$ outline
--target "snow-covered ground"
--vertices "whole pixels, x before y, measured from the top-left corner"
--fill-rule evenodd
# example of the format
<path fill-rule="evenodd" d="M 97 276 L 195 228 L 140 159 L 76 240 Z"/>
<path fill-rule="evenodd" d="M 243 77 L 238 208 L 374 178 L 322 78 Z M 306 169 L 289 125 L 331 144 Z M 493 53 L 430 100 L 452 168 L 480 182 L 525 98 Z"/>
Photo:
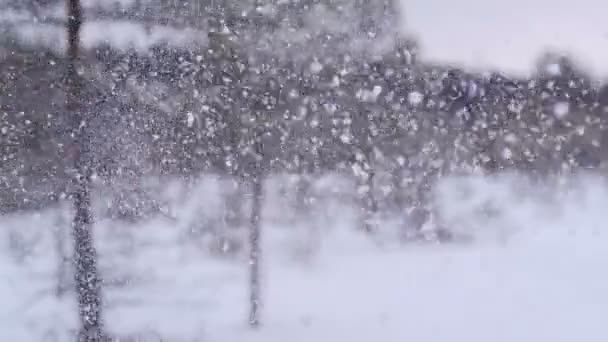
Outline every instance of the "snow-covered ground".
<path fill-rule="evenodd" d="M 608 276 L 603 271 L 608 260 L 605 209 L 608 205 L 608 184 L 603 179 L 586 176 L 540 185 L 507 175 L 493 178 L 451 178 L 438 187 L 438 206 L 443 217 L 461 231 L 467 231 L 478 237 L 474 243 L 455 245 L 412 244 L 404 245 L 386 243 L 381 246 L 351 230 L 346 211 L 336 211 L 331 229 L 308 231 L 295 227 L 267 226 L 264 232 L 264 304 L 261 330 L 252 332 L 247 329 L 247 260 L 214 257 L 202 249 L 199 240 L 188 235 L 174 222 L 160 220 L 137 226 L 117 226 L 110 222 L 100 222 L 97 231 L 102 266 L 107 278 L 124 281 L 128 284 L 106 283 L 105 294 L 107 305 L 104 315 L 109 329 L 122 335 L 140 335 L 144 341 L 158 341 L 161 335 L 165 341 L 275 342 L 292 341 L 509 341 L 606 341 L 608 334 L 603 322 L 608 312 Z M 58 281 L 57 231 L 52 229 L 67 222 L 54 210 L 35 215 L 0 218 L 0 295 L 3 308 L 0 312 L 0 341 L 67 341 L 76 323 L 75 304 L 70 292 L 58 298 L 55 294 Z M 316 245 L 313 254 L 296 253 L 303 240 Z M 8 248 L 20 245 L 35 245 L 26 254 L 22 248 Z"/>

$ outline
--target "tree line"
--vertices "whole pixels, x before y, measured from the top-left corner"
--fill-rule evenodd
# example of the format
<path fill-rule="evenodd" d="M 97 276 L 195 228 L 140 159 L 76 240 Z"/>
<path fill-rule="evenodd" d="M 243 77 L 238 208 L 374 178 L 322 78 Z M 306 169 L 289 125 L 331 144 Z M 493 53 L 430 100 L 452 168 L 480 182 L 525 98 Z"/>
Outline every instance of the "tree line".
<path fill-rule="evenodd" d="M 379 173 L 389 173 L 395 178 L 391 193 L 373 201 L 402 204 L 420 199 L 403 197 L 404 187 L 419 186 L 435 175 L 475 169 L 488 173 L 506 169 L 523 169 L 540 172 L 558 172 L 562 167 L 597 166 L 606 159 L 603 152 L 605 91 L 563 57 L 552 59 L 550 65 L 559 68 L 559 74 L 540 70 L 534 78 L 518 79 L 496 73 L 476 74 L 454 68 L 430 65 L 417 60 L 414 42 L 403 39 L 377 59 L 353 54 L 319 55 L 297 62 L 268 55 L 254 56 L 241 52 L 229 36 L 211 37 L 211 47 L 182 49 L 156 45 L 146 54 L 116 51 L 109 46 L 100 46 L 83 57 L 87 65 L 79 76 L 84 80 L 80 98 L 92 116 L 87 123 L 95 133 L 92 144 L 95 174 L 104 179 L 127 177 L 136 178 L 146 174 L 193 175 L 208 172 L 243 178 L 261 168 L 266 173 L 288 172 L 305 175 L 333 171 L 355 176 L 365 186 Z M 50 51 L 26 49 L 17 45 L 3 61 L 2 106 L 2 211 L 41 207 L 61 198 L 68 191 L 71 168 L 65 165 L 74 151 L 64 132 L 70 124 L 63 113 L 66 90 L 62 85 L 66 61 Z M 404 173 L 415 176 L 411 184 L 398 184 Z"/>

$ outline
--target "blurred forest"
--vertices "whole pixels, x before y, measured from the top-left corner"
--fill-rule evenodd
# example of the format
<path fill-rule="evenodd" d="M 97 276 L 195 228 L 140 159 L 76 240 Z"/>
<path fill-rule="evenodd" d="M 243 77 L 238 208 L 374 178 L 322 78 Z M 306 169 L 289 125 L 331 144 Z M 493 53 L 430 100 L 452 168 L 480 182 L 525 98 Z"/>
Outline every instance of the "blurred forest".
<path fill-rule="evenodd" d="M 124 0 L 120 1 L 84 1 L 83 51 L 76 69 L 83 88 L 79 99 L 86 112 L 95 191 L 107 202 L 103 215 L 135 221 L 162 212 L 162 204 L 144 180 L 178 176 L 193 180 L 202 174 L 217 174 L 234 184 L 225 199 L 232 210 L 226 214 L 228 224 L 239 225 L 242 220 L 240 194 L 248 191 L 251 178 L 290 174 L 295 178 L 287 192 L 294 195 L 295 210 L 306 211 L 311 198 L 310 182 L 323 174 L 339 174 L 354 181 L 353 198 L 361 209 L 362 227 L 373 231 L 372 217 L 387 213 L 400 215 L 411 230 L 420 228 L 430 218 L 429 190 L 435 180 L 446 174 L 493 173 L 505 170 L 524 170 L 538 176 L 606 166 L 606 110 L 608 91 L 566 57 L 549 53 L 539 57 L 534 77 L 516 78 L 496 72 L 475 73 L 448 65 L 432 65 L 420 59 L 415 38 L 399 32 L 399 15 L 393 1 L 339 0 L 234 0 L 210 1 Z M 70 196 L 74 161 L 74 143 L 69 134 L 76 124 L 66 112 L 65 0 L 4 0 L 0 2 L 0 197 L 0 213 L 44 208 Z"/>

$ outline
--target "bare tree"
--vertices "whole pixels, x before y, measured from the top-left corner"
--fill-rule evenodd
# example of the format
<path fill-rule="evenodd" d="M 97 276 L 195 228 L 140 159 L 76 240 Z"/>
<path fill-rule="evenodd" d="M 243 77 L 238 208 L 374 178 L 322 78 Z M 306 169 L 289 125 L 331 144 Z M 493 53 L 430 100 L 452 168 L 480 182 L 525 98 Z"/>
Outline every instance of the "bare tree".
<path fill-rule="evenodd" d="M 250 222 L 250 230 L 249 234 L 250 244 L 250 253 L 249 257 L 250 271 L 250 304 L 249 323 L 251 327 L 258 327 L 260 322 L 259 317 L 260 302 L 261 298 L 260 291 L 260 232 L 261 216 L 263 197 L 263 176 L 259 169 L 252 176 L 252 208 Z"/>
<path fill-rule="evenodd" d="M 78 341 L 85 342 L 95 342 L 104 340 L 101 318 L 101 284 L 97 264 L 97 254 L 94 246 L 92 230 L 93 224 L 90 189 L 91 171 L 90 145 L 91 133 L 87 125 L 87 113 L 81 98 L 83 87 L 77 70 L 79 61 L 80 47 L 80 32 L 83 20 L 82 6 L 79 0 L 68 0 L 67 4 L 68 16 L 67 29 L 68 33 L 67 70 L 66 80 L 67 84 L 67 108 L 72 114 L 72 128 L 71 135 L 73 146 L 72 146 L 75 174 L 73 181 L 74 190 L 73 194 L 75 214 L 73 222 L 75 276 L 80 322 Z"/>
<path fill-rule="evenodd" d="M 263 201 L 263 183 L 266 175 L 265 170 L 265 163 L 264 156 L 265 152 L 263 141 L 264 130 L 263 113 L 269 111 L 267 107 L 256 101 L 252 107 L 256 118 L 257 127 L 249 127 L 250 142 L 253 152 L 253 157 L 246 175 L 251 180 L 252 190 L 252 200 L 249 233 L 249 253 L 250 277 L 249 281 L 250 291 L 250 302 L 249 323 L 252 328 L 258 327 L 260 323 L 259 313 L 261 297 L 260 290 L 260 259 L 261 249 L 260 244 L 262 207 Z"/>

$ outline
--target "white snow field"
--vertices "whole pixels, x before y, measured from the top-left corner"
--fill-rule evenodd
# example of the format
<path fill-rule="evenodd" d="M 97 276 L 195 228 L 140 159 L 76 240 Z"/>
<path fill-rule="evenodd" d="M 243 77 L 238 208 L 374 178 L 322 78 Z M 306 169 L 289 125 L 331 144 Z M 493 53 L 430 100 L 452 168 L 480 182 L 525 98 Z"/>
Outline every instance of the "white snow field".
<path fill-rule="evenodd" d="M 264 303 L 261 329 L 251 332 L 247 326 L 247 261 L 242 258 L 219 258 L 203 250 L 201 240 L 188 235 L 183 221 L 158 220 L 135 226 L 98 222 L 97 239 L 103 271 L 108 283 L 104 287 L 106 325 L 114 334 L 139 337 L 141 341 L 228 342 L 340 341 L 535 342 L 607 341 L 608 335 L 604 320 L 608 315 L 608 247 L 606 211 L 608 204 L 608 181 L 589 175 L 537 184 L 512 174 L 494 177 L 451 178 L 438 185 L 438 208 L 446 224 L 477 237 L 472 243 L 447 245 L 427 244 L 398 244 L 387 234 L 383 244 L 374 243 L 351 228 L 352 219 L 345 208 L 334 207 L 314 214 L 327 217 L 324 229 L 266 224 L 263 245 Z M 66 224 L 67 217 L 51 210 L 35 215 L 0 217 L 0 304 L 0 341 L 69 341 L 77 322 L 72 291 L 57 298 L 58 266 L 56 228 Z M 210 181 L 188 201 L 181 201 L 182 218 L 187 216 L 185 210 L 198 210 L 187 204 L 199 201 L 205 206 L 214 207 Z M 269 195 L 265 217 L 267 222 L 279 200 Z M 21 244 L 32 249 L 15 248 Z"/>

